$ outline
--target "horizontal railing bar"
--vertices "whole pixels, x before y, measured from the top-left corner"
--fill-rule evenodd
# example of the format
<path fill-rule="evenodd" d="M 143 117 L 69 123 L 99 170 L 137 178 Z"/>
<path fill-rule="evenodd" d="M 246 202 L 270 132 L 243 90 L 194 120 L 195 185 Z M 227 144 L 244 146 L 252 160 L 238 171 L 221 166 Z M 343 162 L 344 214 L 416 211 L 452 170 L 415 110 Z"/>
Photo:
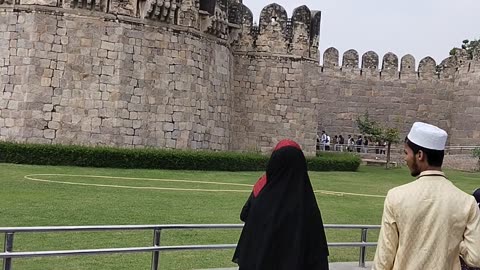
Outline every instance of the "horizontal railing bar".
<path fill-rule="evenodd" d="M 72 250 L 46 251 L 20 252 L 12 252 L 0 253 L 0 258 L 11 258 L 34 257 L 62 256 L 90 255 L 106 254 L 119 253 L 136 253 L 158 251 L 173 251 L 196 250 L 221 249 L 231 249 L 236 247 L 236 244 L 224 244 L 222 245 L 196 245 L 174 246 L 152 247 L 144 247 L 122 248 L 98 249 Z"/>
<path fill-rule="evenodd" d="M 382 227 L 379 225 L 359 225 L 337 224 L 326 224 L 325 223 L 324 228 L 329 229 L 379 229 Z"/>
<path fill-rule="evenodd" d="M 142 230 L 165 229 L 172 230 L 195 229 L 229 229 L 242 228 L 244 224 L 230 224 L 192 225 L 185 225 L 180 224 L 176 225 L 117 225 L 95 226 L 63 226 L 29 227 L 0 227 L 0 233 L 33 232 L 64 232 L 73 231 L 71 232 L 80 231 L 112 231 L 135 230 Z"/>
<path fill-rule="evenodd" d="M 203 224 L 195 224 L 191 225 L 185 224 L 176 224 L 172 225 L 117 225 L 95 226 L 66 226 L 44 227 L 0 227 L 0 233 L 36 232 L 68 232 L 107 231 L 116 231 L 139 230 L 151 230 L 155 229 L 170 230 L 204 229 L 241 229 L 244 224 L 211 224 L 207 225 Z M 348 225 L 326 224 L 323 226 L 327 229 L 379 229 L 380 225 Z"/>
<path fill-rule="evenodd" d="M 385 149 L 386 151 L 386 146 L 368 145 L 366 146 L 362 144 L 363 145 L 351 144 L 340 144 L 330 143 L 330 147 L 335 146 L 339 146 L 356 148 L 360 148 L 365 149 L 365 148 L 372 149 Z M 453 149 L 458 150 L 458 149 L 473 150 L 479 148 L 480 148 L 480 146 L 445 146 L 445 150 Z M 395 146 L 391 145 L 391 150 L 403 150 L 403 147 L 399 146 Z M 319 144 L 320 146 L 324 146 L 324 144 Z"/>
<path fill-rule="evenodd" d="M 144 247 L 122 248 L 98 249 L 72 250 L 46 251 L 20 252 L 10 252 L 0 253 L 0 258 L 25 258 L 38 257 L 61 256 L 95 255 L 121 253 L 135 253 L 159 251 L 174 251 L 197 250 L 227 249 L 232 249 L 236 248 L 237 244 L 221 244 L 217 245 L 196 245 L 174 246 L 152 247 Z M 340 243 L 329 243 L 328 247 L 361 247 L 376 246 L 378 243 L 368 242 L 346 242 Z"/>
<path fill-rule="evenodd" d="M 328 246 L 331 247 L 372 247 L 377 246 L 377 243 L 375 242 L 337 242 L 333 243 L 328 243 Z"/>

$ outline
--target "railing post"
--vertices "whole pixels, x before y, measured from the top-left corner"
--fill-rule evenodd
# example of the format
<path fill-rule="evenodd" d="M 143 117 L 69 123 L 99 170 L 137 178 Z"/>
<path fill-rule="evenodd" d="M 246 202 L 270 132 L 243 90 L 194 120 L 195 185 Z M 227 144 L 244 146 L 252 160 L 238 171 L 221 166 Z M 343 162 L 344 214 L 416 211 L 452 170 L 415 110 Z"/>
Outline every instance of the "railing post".
<path fill-rule="evenodd" d="M 159 268 L 159 261 L 160 251 L 153 251 L 152 254 L 151 270 L 158 270 Z M 155 247 L 159 247 L 160 245 L 161 233 L 161 229 L 157 228 L 155 230 L 154 228 L 153 245 Z"/>
<path fill-rule="evenodd" d="M 359 267 L 365 268 L 366 252 L 366 246 L 362 246 L 363 247 L 360 247 L 359 263 Z M 367 241 L 367 234 L 368 230 L 367 228 L 363 228 L 361 234 L 361 240 L 362 244 L 365 244 Z"/>
<path fill-rule="evenodd" d="M 4 251 L 5 253 L 14 251 L 13 250 L 13 247 L 14 233 L 5 233 Z M 11 270 L 12 268 L 12 258 L 4 258 L 3 261 L 3 270 Z"/>

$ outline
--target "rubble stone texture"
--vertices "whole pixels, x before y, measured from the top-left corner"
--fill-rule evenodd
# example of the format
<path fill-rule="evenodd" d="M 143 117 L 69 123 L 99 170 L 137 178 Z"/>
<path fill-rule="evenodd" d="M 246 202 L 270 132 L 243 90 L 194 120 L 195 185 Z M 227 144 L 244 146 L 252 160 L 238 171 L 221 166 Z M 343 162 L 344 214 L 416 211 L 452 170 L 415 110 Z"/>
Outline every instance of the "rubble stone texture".
<path fill-rule="evenodd" d="M 450 135 L 449 143 L 453 145 L 476 145 L 480 137 L 480 65 L 476 53 L 473 61 L 460 52 L 438 65 L 430 56 L 420 60 L 418 70 L 414 69 L 416 61 L 410 54 L 401 58 L 390 52 L 381 58 L 373 51 L 360 56 L 354 49 L 341 54 L 334 48 L 325 50 L 322 64 L 318 60 L 319 29 L 321 13 L 304 6 L 295 9 L 290 20 L 284 8 L 274 3 L 264 8 L 257 26 L 250 10 L 238 0 L 66 0 L 0 0 L 0 140 L 36 143 L 47 143 L 188 149 L 200 149 L 268 152 L 277 141 L 286 138 L 297 140 L 310 155 L 315 152 L 315 136 L 319 130 L 326 130 L 330 134 L 357 135 L 355 119 L 367 111 L 376 120 L 398 127 L 404 135 L 414 121 L 426 121 L 446 129 Z"/>

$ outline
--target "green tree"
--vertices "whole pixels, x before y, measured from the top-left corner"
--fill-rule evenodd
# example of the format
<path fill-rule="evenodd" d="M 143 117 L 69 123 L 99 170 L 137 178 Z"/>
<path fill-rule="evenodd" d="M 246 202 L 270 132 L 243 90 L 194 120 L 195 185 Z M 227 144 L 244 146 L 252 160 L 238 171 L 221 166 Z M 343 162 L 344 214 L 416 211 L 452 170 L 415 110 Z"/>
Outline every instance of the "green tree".
<path fill-rule="evenodd" d="M 386 167 L 388 170 L 389 166 L 391 157 L 391 144 L 400 142 L 400 136 L 398 128 L 394 127 L 395 128 L 388 127 L 387 125 L 383 126 L 378 123 L 370 118 L 368 110 L 363 116 L 357 117 L 356 123 L 361 132 L 362 133 L 374 138 L 375 140 L 379 140 L 387 142 L 387 154 Z"/>
<path fill-rule="evenodd" d="M 473 156 L 480 159 L 480 148 L 475 148 L 477 149 L 474 149 L 472 155 L 473 153 Z"/>
<path fill-rule="evenodd" d="M 463 40 L 461 47 L 461 49 L 465 50 L 467 52 L 469 59 L 473 59 L 473 58 L 475 51 L 480 51 L 480 39 L 471 40 L 471 41 L 467 39 L 468 40 Z M 454 56 L 459 48 L 457 46 L 450 51 L 450 55 Z"/>

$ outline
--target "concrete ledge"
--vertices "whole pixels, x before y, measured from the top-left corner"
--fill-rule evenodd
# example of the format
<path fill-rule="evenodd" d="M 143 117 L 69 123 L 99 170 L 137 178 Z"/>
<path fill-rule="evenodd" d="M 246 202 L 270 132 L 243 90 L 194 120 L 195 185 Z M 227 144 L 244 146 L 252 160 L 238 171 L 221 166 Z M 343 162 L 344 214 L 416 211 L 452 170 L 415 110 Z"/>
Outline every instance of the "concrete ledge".
<path fill-rule="evenodd" d="M 368 166 L 371 165 L 379 165 L 381 166 L 386 164 L 387 162 L 386 160 L 376 159 L 362 159 L 362 163 Z M 390 161 L 390 165 L 394 166 L 392 167 L 397 167 L 397 162 L 393 161 Z"/>
<path fill-rule="evenodd" d="M 335 263 L 330 263 L 329 265 L 329 269 L 332 270 L 360 270 L 371 269 L 372 265 L 372 262 L 367 262 L 365 268 L 361 267 L 358 266 L 358 262 L 339 262 Z M 200 270 L 239 270 L 237 269 L 239 268 L 236 267 L 232 268 L 226 268 L 206 269 L 197 269 Z"/>

